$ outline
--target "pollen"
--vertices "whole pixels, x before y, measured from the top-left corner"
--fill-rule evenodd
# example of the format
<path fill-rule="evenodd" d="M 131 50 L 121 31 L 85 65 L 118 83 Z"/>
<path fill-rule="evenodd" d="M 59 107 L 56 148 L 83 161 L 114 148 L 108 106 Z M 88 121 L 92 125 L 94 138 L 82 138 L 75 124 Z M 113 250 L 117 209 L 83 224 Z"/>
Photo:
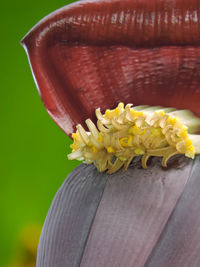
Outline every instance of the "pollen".
<path fill-rule="evenodd" d="M 182 130 L 181 132 L 180 130 L 179 136 L 183 138 L 184 140 L 186 138 L 187 140 L 187 131 L 186 130 Z"/>
<path fill-rule="evenodd" d="M 94 146 L 92 146 L 92 149 L 93 153 L 97 153 L 98 151 L 96 147 Z"/>
<path fill-rule="evenodd" d="M 116 108 L 112 110 L 107 109 L 105 113 L 105 118 L 109 119 L 115 117 L 119 116 L 121 112 L 121 110 L 122 112 L 124 108 L 124 104 L 123 103 L 119 103 L 117 108 Z"/>
<path fill-rule="evenodd" d="M 177 118 L 175 117 L 168 117 L 167 122 L 172 125 L 175 125 L 177 122 Z"/>
<path fill-rule="evenodd" d="M 108 148 L 107 146 L 107 152 L 110 153 L 115 153 L 114 147 L 113 149 L 110 145 Z"/>
<path fill-rule="evenodd" d="M 159 113 L 159 114 L 162 118 L 165 114 L 164 110 L 161 110 Z"/>
<path fill-rule="evenodd" d="M 161 135 L 162 133 L 161 129 L 159 128 L 155 128 L 151 129 L 151 131 L 152 135 L 156 137 Z"/>
<path fill-rule="evenodd" d="M 130 113 L 133 118 L 138 117 L 138 118 L 142 116 L 144 114 L 141 112 L 136 111 L 132 109 L 131 108 Z"/>
<path fill-rule="evenodd" d="M 96 110 L 97 120 L 97 126 L 89 119 L 85 120 L 89 130 L 87 132 L 81 125 L 77 125 L 77 131 L 71 135 L 74 141 L 70 146 L 73 152 L 67 156 L 69 160 L 76 159 L 89 164 L 93 163 L 101 173 L 107 171 L 110 175 L 123 167 L 125 172 L 135 157 L 141 157 L 142 168 L 147 168 L 147 162 L 150 156 L 162 157 L 162 166 L 167 168 L 167 161 L 173 156 L 177 154 L 182 154 L 190 158 L 194 158 L 195 154 L 200 154 L 200 135 L 194 133 L 194 129 L 200 129 L 200 119 L 189 111 L 183 110 L 175 110 L 171 108 L 167 108 L 143 106 L 132 107 L 131 103 L 124 107 L 124 103 L 119 103 L 117 107 L 111 110 L 107 109 L 103 115 L 99 109 Z"/>
<path fill-rule="evenodd" d="M 128 133 L 135 135 L 133 134 L 139 134 L 140 130 L 138 126 L 136 125 L 132 126 L 131 126 L 128 131 Z"/>
<path fill-rule="evenodd" d="M 103 143 L 103 138 L 102 133 L 99 133 L 97 140 L 98 141 L 102 143 Z"/>
<path fill-rule="evenodd" d="M 80 140 L 80 137 L 78 133 L 73 133 L 72 136 L 73 139 L 76 140 Z"/>
<path fill-rule="evenodd" d="M 121 145 L 124 147 L 131 147 L 133 138 L 133 136 L 129 135 L 128 137 L 124 137 L 119 140 Z"/>
<path fill-rule="evenodd" d="M 145 151 L 139 148 L 136 148 L 134 151 L 136 155 L 144 155 L 145 153 Z"/>

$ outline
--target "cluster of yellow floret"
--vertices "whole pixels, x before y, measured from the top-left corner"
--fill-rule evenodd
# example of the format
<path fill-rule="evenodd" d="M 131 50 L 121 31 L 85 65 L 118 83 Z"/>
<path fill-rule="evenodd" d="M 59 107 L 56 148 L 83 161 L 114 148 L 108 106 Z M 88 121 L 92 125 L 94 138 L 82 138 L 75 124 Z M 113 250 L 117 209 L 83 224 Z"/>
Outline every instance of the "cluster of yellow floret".
<path fill-rule="evenodd" d="M 79 124 L 76 132 L 72 136 L 74 141 L 71 147 L 73 152 L 67 156 L 70 159 L 84 160 L 88 164 L 94 163 L 100 172 L 108 170 L 108 173 L 114 173 L 122 167 L 126 170 L 134 158 L 138 156 L 142 156 L 142 167 L 147 168 L 147 161 L 150 156 L 155 156 L 162 157 L 162 166 L 166 167 L 168 159 L 174 155 L 179 154 L 185 154 L 186 157 L 194 158 L 195 150 L 192 139 L 192 135 L 188 134 L 188 128 L 184 123 L 184 110 L 183 112 L 168 108 L 164 109 L 157 107 L 140 106 L 132 107 L 131 103 L 124 107 L 124 103 L 119 103 L 116 109 L 111 110 L 107 109 L 103 115 L 98 108 L 96 111 L 97 126 L 89 119 L 86 120 L 86 124 L 89 130 L 88 132 Z"/>

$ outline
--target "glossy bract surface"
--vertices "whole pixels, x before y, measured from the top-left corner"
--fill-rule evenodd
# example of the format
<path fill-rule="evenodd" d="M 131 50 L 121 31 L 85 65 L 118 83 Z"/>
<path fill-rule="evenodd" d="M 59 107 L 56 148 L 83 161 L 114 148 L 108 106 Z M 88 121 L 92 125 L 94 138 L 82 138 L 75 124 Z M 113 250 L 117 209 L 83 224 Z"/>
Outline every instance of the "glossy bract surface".
<path fill-rule="evenodd" d="M 121 102 L 125 104 L 171 107 L 190 110 L 200 117 L 200 19 L 200 10 L 199 1 L 171 0 L 93 0 L 78 2 L 60 9 L 46 17 L 33 28 L 22 41 L 27 52 L 38 89 L 47 110 L 56 123 L 70 136 L 76 131 L 75 127 L 78 123 L 79 137 L 95 151 L 94 147 L 89 145 L 85 121 L 94 133 L 95 110 L 100 107 L 99 120 L 110 120 L 111 110 L 103 115 L 106 109 L 111 109 Z M 200 261 L 200 243 L 199 226 L 200 222 L 199 189 L 199 157 L 193 161 L 177 154 L 174 159 L 168 163 L 168 168 L 162 169 L 160 157 L 154 157 L 146 170 L 141 169 L 141 162 L 134 158 L 126 172 L 119 171 L 109 176 L 105 173 L 99 173 L 94 166 L 81 165 L 70 174 L 56 195 L 46 219 L 43 229 L 38 250 L 37 267 L 113 266 L 162 267 L 175 266 L 179 267 L 198 266 Z M 177 148 L 193 157 L 193 144 L 187 142 Z M 131 125 L 130 133 L 142 139 L 141 125 Z M 153 136 L 163 137 L 165 133 L 153 127 L 148 119 L 148 128 Z M 121 136 L 117 145 L 126 148 L 132 139 Z M 189 135 L 183 127 L 179 137 L 188 139 Z M 103 129 L 110 125 L 110 121 L 103 121 L 100 127 Z M 173 133 L 176 129 L 175 125 L 172 117 L 170 126 Z M 112 154 L 114 146 L 107 146 L 107 152 Z M 159 126 L 165 130 L 165 123 L 159 119 Z M 76 150 L 80 140 L 76 141 L 72 148 Z M 116 129 L 120 121 L 113 120 Z M 149 132 L 147 145 L 150 145 Z M 98 138 L 101 144 L 101 134 Z M 175 141 L 174 148 L 179 143 Z"/>
<path fill-rule="evenodd" d="M 144 0 L 139 1 L 133 0 L 106 0 L 96 1 L 81 1 L 62 8 L 46 17 L 33 28 L 25 37 L 22 42 L 27 51 L 34 76 L 43 101 L 50 115 L 69 136 L 75 131 L 75 126 L 80 123 L 84 125 L 86 119 L 90 118 L 95 122 L 94 110 L 100 107 L 103 112 L 108 108 L 114 108 L 119 102 L 130 103 L 134 105 L 160 105 L 164 107 L 173 107 L 181 109 L 188 109 L 200 116 L 200 34 L 200 24 L 199 20 L 200 12 L 198 1 L 168 0 L 154 0 L 150 1 Z"/>

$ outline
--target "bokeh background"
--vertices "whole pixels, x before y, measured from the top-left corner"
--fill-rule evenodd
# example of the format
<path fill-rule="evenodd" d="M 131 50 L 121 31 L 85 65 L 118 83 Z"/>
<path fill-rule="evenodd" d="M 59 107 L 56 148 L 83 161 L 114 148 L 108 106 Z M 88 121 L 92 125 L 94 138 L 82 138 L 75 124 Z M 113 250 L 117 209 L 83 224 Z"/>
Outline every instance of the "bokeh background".
<path fill-rule="evenodd" d="M 58 127 L 52 120 L 47 113 L 41 101 L 32 77 L 26 54 L 20 43 L 21 38 L 41 19 L 58 8 L 75 1 L 59 0 L 38 0 L 30 1 L 22 0 L 14 1 L 1 1 L 0 32 L 0 50 L 1 54 L 0 61 L 0 68 L 1 84 L 0 93 L 1 97 L 0 112 L 1 127 L 0 132 L 1 147 L 0 160 L 0 201 L 1 205 L 0 212 L 0 266 L 5 267 L 28 267 L 35 266 L 35 259 L 36 249 L 42 225 L 44 221 L 50 205 L 55 194 L 67 175 L 78 165 L 78 162 L 69 162 L 66 156 L 70 151 L 69 146 L 70 140 Z"/>

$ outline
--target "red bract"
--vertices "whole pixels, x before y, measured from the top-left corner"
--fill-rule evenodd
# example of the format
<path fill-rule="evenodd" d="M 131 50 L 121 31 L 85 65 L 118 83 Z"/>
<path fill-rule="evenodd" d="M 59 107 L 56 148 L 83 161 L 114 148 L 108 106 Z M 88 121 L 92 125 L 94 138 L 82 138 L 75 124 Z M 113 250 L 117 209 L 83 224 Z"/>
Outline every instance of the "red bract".
<path fill-rule="evenodd" d="M 47 111 L 60 127 L 70 136 L 78 123 L 84 124 L 86 118 L 94 119 L 96 108 L 100 107 L 102 111 L 116 107 L 119 102 L 130 103 L 137 105 L 157 105 L 191 110 L 200 116 L 200 15 L 199 0 L 96 0 L 79 2 L 62 8 L 43 19 L 25 37 L 22 42 L 27 51 L 36 82 Z M 38 250 L 37 267 L 97 267 L 101 266 L 110 267 L 177 267 L 200 266 L 200 236 L 199 232 L 200 218 L 200 185 L 199 172 L 200 160 L 198 156 L 194 161 L 178 156 L 169 161 L 167 168 L 162 168 L 158 157 L 153 159 L 147 171 L 143 169 L 136 157 L 125 174 L 121 170 L 112 175 L 97 172 L 93 165 L 82 164 L 70 174 L 56 195 L 46 219 L 43 229 Z"/>
<path fill-rule="evenodd" d="M 99 107 L 103 110 L 114 107 L 120 102 L 138 104 L 170 106 L 182 109 L 189 109 L 200 115 L 200 27 L 199 17 L 200 13 L 199 5 L 197 0 L 188 1 L 178 0 L 139 0 L 103 0 L 101 1 L 88 1 L 78 2 L 60 9 L 45 18 L 34 27 L 25 37 L 22 42 L 27 51 L 35 79 L 43 101 L 48 112 L 55 121 L 70 136 L 78 123 L 84 124 L 85 119 L 90 118 L 94 120 L 94 110 Z"/>

